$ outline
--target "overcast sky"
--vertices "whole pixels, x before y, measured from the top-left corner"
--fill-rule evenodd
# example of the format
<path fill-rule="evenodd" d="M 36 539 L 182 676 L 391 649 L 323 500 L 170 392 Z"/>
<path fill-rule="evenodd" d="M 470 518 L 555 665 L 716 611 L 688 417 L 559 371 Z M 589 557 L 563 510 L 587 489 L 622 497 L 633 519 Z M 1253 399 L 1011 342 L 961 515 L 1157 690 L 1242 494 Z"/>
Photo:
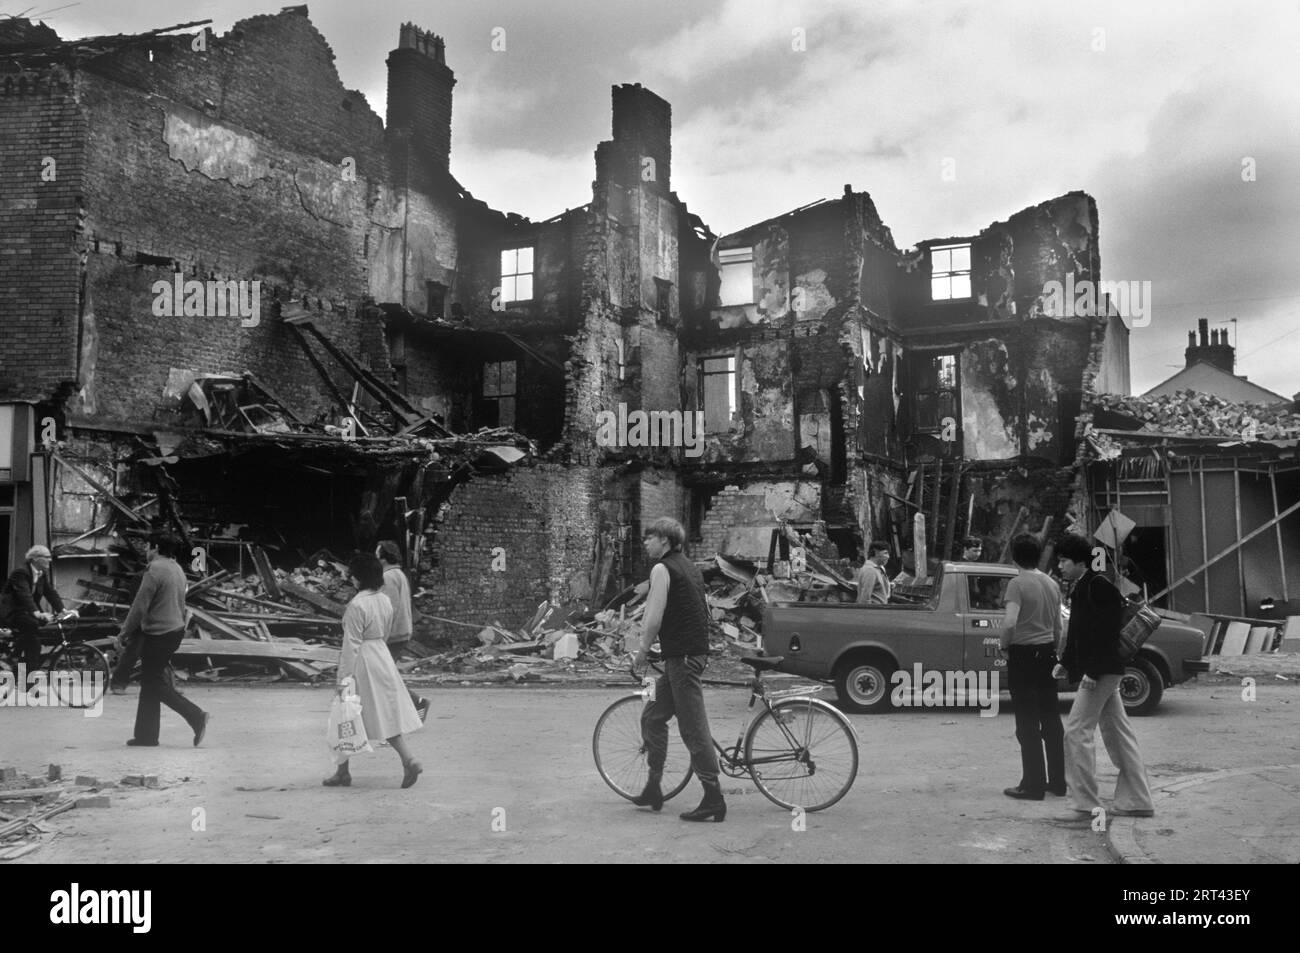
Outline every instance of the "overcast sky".
<path fill-rule="evenodd" d="M 673 104 L 673 188 L 715 232 L 723 234 L 823 197 L 839 197 L 846 182 L 869 193 L 901 248 L 927 238 L 972 233 L 1027 206 L 1077 188 L 1094 195 L 1099 206 L 1103 279 L 1153 282 L 1152 323 L 1131 333 L 1133 391 L 1139 394 L 1181 368 L 1187 332 L 1201 316 L 1217 327 L 1237 318 L 1238 373 L 1287 396 L 1300 390 L 1300 283 L 1296 279 L 1300 230 L 1300 2 L 1059 2 L 867 2 L 863 0 L 580 0 L 473 0 L 332 2 L 310 3 L 311 19 L 332 46 L 344 85 L 361 91 L 381 117 L 385 115 L 386 59 L 407 19 L 446 38 L 448 64 L 455 74 L 451 169 L 469 190 L 495 207 L 542 219 L 590 200 L 594 144 L 610 135 L 609 86 L 639 81 Z M 253 0 L 86 0 L 59 10 L 67 0 L 0 0 L 0 13 L 37 12 L 65 37 L 146 30 L 208 17 L 219 34 L 244 17 L 279 11 L 280 4 Z M 505 51 L 492 51 L 493 29 L 505 29 Z M 1253 159 L 1255 181 L 1242 181 L 1246 158 Z M 956 178 L 942 177 L 947 158 Z"/>

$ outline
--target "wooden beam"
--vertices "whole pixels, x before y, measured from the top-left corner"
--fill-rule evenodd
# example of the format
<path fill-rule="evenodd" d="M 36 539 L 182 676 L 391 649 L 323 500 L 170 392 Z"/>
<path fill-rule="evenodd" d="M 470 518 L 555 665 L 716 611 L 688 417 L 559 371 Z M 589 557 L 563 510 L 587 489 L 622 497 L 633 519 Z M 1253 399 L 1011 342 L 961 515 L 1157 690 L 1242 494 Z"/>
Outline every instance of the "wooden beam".
<path fill-rule="evenodd" d="M 361 366 L 349 355 L 335 344 L 309 321 L 300 326 L 306 328 L 339 363 L 343 365 L 362 387 L 368 391 L 382 406 L 400 420 L 403 426 L 417 422 L 422 416 L 404 397 L 381 381 L 374 375 Z"/>
<path fill-rule="evenodd" d="M 212 588 L 207 590 L 214 595 L 230 598 L 262 607 L 271 609 L 281 613 L 293 613 L 305 615 L 305 611 L 279 603 L 263 600 L 230 590 L 219 588 Z"/>
<path fill-rule="evenodd" d="M 1208 532 L 1207 528 L 1204 474 L 1203 460 L 1200 465 L 1199 480 L 1200 520 L 1202 551 L 1202 559 L 1206 560 L 1205 565 L 1209 566 L 1208 545 Z M 1209 614 L 1210 608 L 1208 576 L 1202 583 L 1203 595 L 1203 611 Z M 1172 586 L 1167 588 L 1171 590 Z"/>
<path fill-rule="evenodd" d="M 1300 509 L 1299 501 L 1220 552 L 1161 591 L 1149 597 L 1148 601 L 1154 601 L 1177 587 L 1190 580 L 1221 559 L 1240 549 L 1245 543 L 1271 528 L 1290 515 Z M 1210 614 L 1207 607 L 1206 615 Z"/>
<path fill-rule="evenodd" d="M 149 521 L 141 516 L 123 502 L 109 490 L 79 467 L 66 459 L 56 450 L 51 450 L 50 454 L 53 459 L 74 473 L 104 497 L 106 501 L 125 515 L 134 522 L 149 526 Z"/>
<path fill-rule="evenodd" d="M 335 383 L 327 370 L 311 348 L 309 342 L 299 326 L 295 324 L 289 324 L 297 341 L 312 365 L 321 377 L 334 397 L 340 408 L 350 413 L 348 402 Z"/>
<path fill-rule="evenodd" d="M 943 560 L 952 558 L 955 538 L 955 529 L 964 467 L 961 462 L 957 461 L 954 466 L 946 519 L 944 546 L 939 558 Z"/>
<path fill-rule="evenodd" d="M 935 483 L 931 509 L 931 517 L 930 521 L 932 525 L 928 527 L 927 542 L 933 550 L 937 549 L 939 544 L 938 533 L 938 524 L 943 482 L 943 461 L 940 459 L 935 461 L 934 479 Z M 940 560 L 949 558 L 947 553 L 939 556 Z"/>
<path fill-rule="evenodd" d="M 305 587 L 295 584 L 288 580 L 282 580 L 279 585 L 285 592 L 310 604 L 338 618 L 342 618 L 344 611 L 346 607 Z"/>
<path fill-rule="evenodd" d="M 1287 571 L 1280 522 L 1275 525 L 1278 556 L 1281 580 L 1283 602 L 1289 602 Z M 1272 492 L 1273 511 L 1276 517 L 1278 511 L 1278 500 L 1275 468 L 1270 465 L 1269 474 Z"/>
<path fill-rule="evenodd" d="M 1242 527 L 1242 516 L 1239 474 L 1234 467 L 1233 474 L 1234 502 L 1235 510 L 1235 531 L 1237 538 L 1241 539 Z M 1239 581 L 1238 594 L 1241 614 L 1245 615 L 1246 608 L 1245 601 L 1245 579 L 1244 554 L 1239 547 L 1236 554 Z"/>
<path fill-rule="evenodd" d="M 294 422 L 305 427 L 306 421 L 293 411 L 292 407 L 265 383 L 250 371 L 245 371 L 243 377 L 250 383 L 262 391 L 279 405 L 290 418 Z"/>
<path fill-rule="evenodd" d="M 212 631 L 225 635 L 228 639 L 243 640 L 252 640 L 250 636 L 231 626 L 206 610 L 195 606 L 189 606 L 190 611 L 201 623 Z"/>
<path fill-rule="evenodd" d="M 251 658 L 281 661 L 316 661 L 338 664 L 341 650 L 332 647 L 283 642 L 243 641 L 237 642 L 221 639 L 183 639 L 175 655 L 191 655 L 227 658 Z"/>
<path fill-rule="evenodd" d="M 283 598 L 278 582 L 265 551 L 261 546 L 255 543 L 250 543 L 248 547 L 259 576 L 270 599 L 277 601 Z"/>

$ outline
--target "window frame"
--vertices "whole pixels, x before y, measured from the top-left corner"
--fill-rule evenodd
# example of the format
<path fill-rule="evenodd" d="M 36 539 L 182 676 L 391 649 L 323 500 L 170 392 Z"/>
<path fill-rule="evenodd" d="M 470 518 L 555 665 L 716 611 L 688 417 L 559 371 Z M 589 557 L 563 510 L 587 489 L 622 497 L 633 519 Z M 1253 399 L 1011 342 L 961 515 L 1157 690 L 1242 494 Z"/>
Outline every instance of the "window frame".
<path fill-rule="evenodd" d="M 704 414 L 704 435 L 709 435 L 730 433 L 735 420 L 735 416 L 739 409 L 739 402 L 737 394 L 737 384 L 739 368 L 736 353 L 716 353 L 700 356 L 697 360 L 697 370 L 699 382 L 700 409 Z M 716 428 L 710 423 L 709 404 L 709 391 L 706 380 L 710 377 L 729 377 L 728 396 L 728 411 L 724 425 Z M 710 370 L 707 365 L 712 361 L 727 361 L 726 370 Z"/>
<path fill-rule="evenodd" d="M 755 247 L 751 245 L 718 250 L 718 263 L 720 279 L 719 290 L 719 307 L 741 307 L 755 304 L 755 284 L 754 279 Z M 748 265 L 748 290 L 745 300 L 726 300 L 723 291 L 729 287 L 726 277 L 728 268 L 736 268 L 741 265 Z"/>
<path fill-rule="evenodd" d="M 479 397 L 485 408 L 488 403 L 496 404 L 496 427 L 517 428 L 519 379 L 520 364 L 519 360 L 486 361 L 482 362 L 480 373 L 481 380 Z M 512 389 L 509 393 L 503 393 L 501 369 L 506 363 L 514 366 Z M 509 423 L 501 423 L 501 407 L 504 400 L 511 401 L 511 419 Z M 498 393 L 489 394 L 489 368 L 496 368 L 495 386 Z"/>
<path fill-rule="evenodd" d="M 527 303 L 535 300 L 536 292 L 536 246 L 533 242 L 502 247 L 499 258 L 499 286 L 501 290 L 501 300 L 503 304 Z M 518 279 L 528 277 L 528 297 L 518 296 Z M 520 270 L 519 253 L 524 251 L 529 253 L 528 271 Z M 515 271 L 507 271 L 507 255 L 514 254 L 513 264 Z"/>
<path fill-rule="evenodd" d="M 973 289 L 971 285 L 971 264 L 973 248 L 970 242 L 931 246 L 928 250 L 928 259 L 930 266 L 930 302 L 967 301 L 973 299 Z M 966 267 L 962 269 L 953 267 L 952 252 L 961 249 L 966 250 Z M 952 294 L 952 280 L 965 276 L 966 282 L 966 293 L 962 295 Z M 935 282 L 939 279 L 947 279 L 949 294 L 940 298 L 935 295 Z M 937 268 L 937 253 L 947 253 L 946 269 Z"/>
<path fill-rule="evenodd" d="M 914 430 L 919 433 L 936 433 L 942 431 L 944 417 L 951 416 L 959 427 L 961 420 L 960 391 L 961 384 L 960 369 L 960 352 L 953 350 L 934 350 L 914 352 L 911 359 L 913 379 L 912 383 L 913 405 L 912 419 Z M 941 372 L 932 378 L 929 373 L 935 368 L 934 362 L 944 358 L 951 358 L 953 365 L 951 390 L 940 387 Z M 935 395 L 935 422 L 931 424 L 923 423 L 921 414 L 922 398 L 927 395 Z M 943 414 L 939 405 L 939 397 L 944 394 L 951 394 L 951 414 Z M 925 371 L 924 377 L 921 372 L 922 367 Z M 928 386 L 932 379 L 934 386 Z"/>

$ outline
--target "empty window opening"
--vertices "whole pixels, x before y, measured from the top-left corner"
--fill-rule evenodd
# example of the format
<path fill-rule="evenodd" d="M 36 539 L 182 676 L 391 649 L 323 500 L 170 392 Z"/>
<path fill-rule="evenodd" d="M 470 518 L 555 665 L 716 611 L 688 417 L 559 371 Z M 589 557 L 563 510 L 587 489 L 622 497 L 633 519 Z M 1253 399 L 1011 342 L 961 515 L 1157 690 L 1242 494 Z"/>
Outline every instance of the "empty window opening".
<path fill-rule="evenodd" d="M 483 364 L 483 376 L 482 401 L 483 407 L 482 426 L 515 427 L 517 362 L 513 361 L 504 362 L 489 363 Z"/>
<path fill-rule="evenodd" d="M 727 432 L 730 428 L 736 411 L 736 359 L 733 355 L 703 358 L 700 362 L 701 388 L 703 395 L 706 434 Z"/>
<path fill-rule="evenodd" d="M 437 281 L 428 280 L 425 282 L 426 288 L 426 315 L 431 318 L 440 319 L 444 317 L 448 289 L 447 285 Z"/>
<path fill-rule="evenodd" d="M 963 299 L 971 297 L 970 266 L 970 244 L 934 247 L 930 248 L 931 270 L 931 296 L 934 301 L 944 300 Z"/>
<path fill-rule="evenodd" d="M 922 356 L 917 363 L 918 371 L 916 393 L 916 426 L 918 430 L 936 431 L 943 429 L 945 418 L 952 418 L 954 425 L 957 419 L 957 358 L 955 354 Z"/>
<path fill-rule="evenodd" d="M 532 301 L 533 294 L 534 249 L 530 246 L 504 250 L 501 254 L 501 278 L 502 300 L 506 302 L 521 301 Z"/>
<path fill-rule="evenodd" d="M 718 254 L 721 273 L 721 281 L 719 299 L 721 306 L 752 304 L 754 300 L 753 261 L 753 247 L 720 250 Z"/>

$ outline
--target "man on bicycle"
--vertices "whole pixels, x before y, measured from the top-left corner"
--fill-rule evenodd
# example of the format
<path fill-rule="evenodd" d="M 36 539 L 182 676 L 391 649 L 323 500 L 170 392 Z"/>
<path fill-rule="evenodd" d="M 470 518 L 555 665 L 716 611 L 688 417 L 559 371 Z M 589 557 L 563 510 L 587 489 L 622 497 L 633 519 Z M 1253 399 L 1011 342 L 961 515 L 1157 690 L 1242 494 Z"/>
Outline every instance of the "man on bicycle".
<path fill-rule="evenodd" d="M 702 573 L 682 552 L 685 535 L 682 525 L 671 518 L 658 518 L 647 528 L 643 542 L 646 553 L 654 563 L 651 570 L 641 643 L 633 655 L 633 667 L 641 666 L 652 643 L 660 641 L 665 673 L 656 682 L 653 699 L 644 709 L 641 722 L 643 739 L 647 747 L 649 776 L 644 792 L 632 802 L 659 811 L 664 801 L 660 785 L 667 754 L 667 722 L 676 716 L 682 741 L 690 753 L 694 769 L 704 788 L 704 798 L 696 809 L 679 815 L 685 821 L 725 820 L 726 808 L 718 779 L 719 769 L 704 704 L 701 678 L 708 661 L 708 611 Z"/>
<path fill-rule="evenodd" d="M 35 545 L 25 553 L 25 565 L 11 573 L 0 592 L 0 625 L 12 628 L 15 632 L 14 655 L 16 661 L 25 664 L 29 673 L 39 668 L 42 653 L 39 632 L 40 625 L 53 619 L 55 615 L 64 611 L 64 606 L 52 582 L 50 571 L 52 553 L 45 545 Z M 54 612 L 45 612 L 40 609 L 42 599 L 48 602 Z"/>

